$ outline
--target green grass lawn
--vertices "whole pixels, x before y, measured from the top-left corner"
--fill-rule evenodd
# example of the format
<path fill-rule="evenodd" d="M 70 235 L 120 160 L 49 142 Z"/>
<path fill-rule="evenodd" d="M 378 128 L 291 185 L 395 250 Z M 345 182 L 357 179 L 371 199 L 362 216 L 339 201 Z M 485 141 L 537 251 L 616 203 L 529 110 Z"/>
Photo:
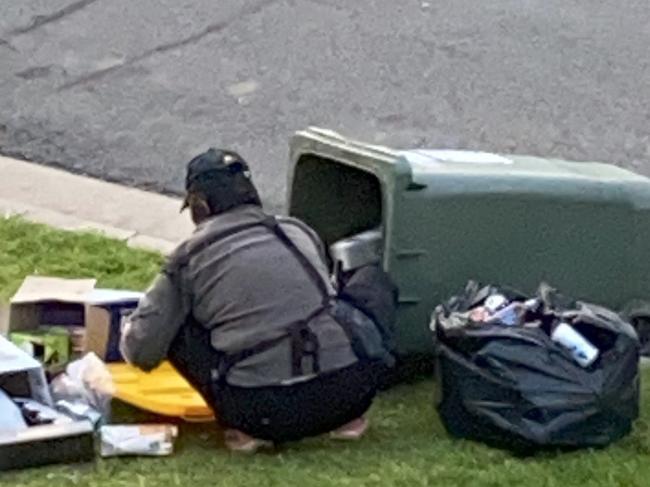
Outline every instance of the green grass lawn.
<path fill-rule="evenodd" d="M 607 449 L 552 454 L 548 453 L 524 459 L 476 443 L 451 439 L 446 434 L 433 409 L 433 382 L 428 380 L 416 384 L 401 386 L 381 394 L 370 412 L 372 427 L 367 437 L 357 443 L 339 443 L 321 437 L 284 446 L 275 452 L 246 457 L 230 454 L 223 448 L 219 431 L 212 425 L 182 424 L 175 454 L 170 457 L 155 459 L 138 458 L 98 460 L 95 464 L 79 466 L 57 466 L 10 473 L 0 473 L 0 485 L 44 487 L 71 485 L 105 486 L 280 486 L 371 485 L 412 487 L 430 485 L 453 486 L 650 486 L 650 406 L 643 404 L 642 415 L 633 434 Z M 16 219 L 0 220 L 0 297 L 8 299 L 26 275 L 34 273 L 70 277 L 98 277 L 100 285 L 141 289 L 145 287 L 157 271 L 161 258 L 155 254 L 129 249 L 124 244 L 93 235 L 58 232 Z M 148 419 L 147 415 L 118 404 L 113 418 L 126 422 Z M 645 373 L 643 393 L 645 398 L 650 376 Z"/>

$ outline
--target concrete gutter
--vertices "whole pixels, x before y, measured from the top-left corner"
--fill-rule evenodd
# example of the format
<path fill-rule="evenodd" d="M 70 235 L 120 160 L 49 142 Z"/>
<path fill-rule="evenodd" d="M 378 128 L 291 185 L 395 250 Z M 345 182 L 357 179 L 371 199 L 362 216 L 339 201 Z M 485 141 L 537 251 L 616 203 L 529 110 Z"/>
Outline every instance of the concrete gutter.
<path fill-rule="evenodd" d="M 181 200 L 69 173 L 61 170 L 0 156 L 0 216 L 20 215 L 28 220 L 49 225 L 63 230 L 88 230 L 97 231 L 109 237 L 127 242 L 130 246 L 168 253 L 192 232 L 193 227 L 188 215 L 179 213 Z"/>

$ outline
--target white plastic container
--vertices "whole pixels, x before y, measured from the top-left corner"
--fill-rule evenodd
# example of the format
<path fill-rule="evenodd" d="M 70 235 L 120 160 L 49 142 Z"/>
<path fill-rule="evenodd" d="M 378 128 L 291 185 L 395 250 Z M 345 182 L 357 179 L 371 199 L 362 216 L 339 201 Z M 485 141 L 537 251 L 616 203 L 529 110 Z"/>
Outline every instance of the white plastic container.
<path fill-rule="evenodd" d="M 350 271 L 366 265 L 379 263 L 381 259 L 382 237 L 381 229 L 373 229 L 336 242 L 330 246 L 330 253 L 335 263 L 335 267 L 343 271 Z"/>
<path fill-rule="evenodd" d="M 588 367 L 596 360 L 599 355 L 599 350 L 590 342 L 567 323 L 560 323 L 553 331 L 550 338 L 555 342 L 568 349 L 571 353 L 574 359 L 583 367 Z"/>

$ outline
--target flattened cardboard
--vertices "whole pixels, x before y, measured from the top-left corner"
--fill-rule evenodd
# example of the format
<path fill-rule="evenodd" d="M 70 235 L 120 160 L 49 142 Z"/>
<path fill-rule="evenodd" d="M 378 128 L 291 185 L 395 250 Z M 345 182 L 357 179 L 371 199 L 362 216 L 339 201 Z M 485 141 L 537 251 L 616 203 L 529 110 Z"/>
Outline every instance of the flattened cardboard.
<path fill-rule="evenodd" d="M 28 276 L 23 282 L 21 286 L 11 300 L 11 304 L 29 304 L 47 301 L 55 301 L 77 303 L 84 302 L 87 296 L 95 289 L 96 279 L 69 279 L 35 276 Z"/>

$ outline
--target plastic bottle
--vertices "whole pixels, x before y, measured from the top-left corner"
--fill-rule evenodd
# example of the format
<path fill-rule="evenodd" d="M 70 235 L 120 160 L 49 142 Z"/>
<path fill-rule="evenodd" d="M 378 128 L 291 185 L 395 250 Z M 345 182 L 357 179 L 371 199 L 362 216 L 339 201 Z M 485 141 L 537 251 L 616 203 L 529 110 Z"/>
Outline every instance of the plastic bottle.
<path fill-rule="evenodd" d="M 570 325 L 562 321 L 551 331 L 551 339 L 570 351 L 577 363 L 586 368 L 590 366 L 596 360 L 600 353 L 598 348 L 596 347 Z"/>

